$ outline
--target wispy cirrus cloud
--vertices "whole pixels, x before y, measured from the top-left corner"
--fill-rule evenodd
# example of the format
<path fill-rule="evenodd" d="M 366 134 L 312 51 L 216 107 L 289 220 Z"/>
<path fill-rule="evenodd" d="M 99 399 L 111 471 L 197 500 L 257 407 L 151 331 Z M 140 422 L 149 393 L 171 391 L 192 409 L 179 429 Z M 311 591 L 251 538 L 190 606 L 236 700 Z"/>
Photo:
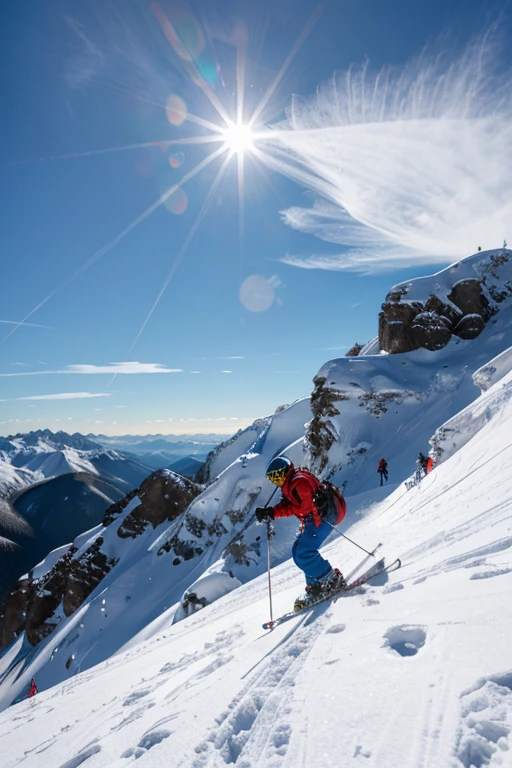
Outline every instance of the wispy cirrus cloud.
<path fill-rule="evenodd" d="M 312 98 L 294 97 L 284 122 L 276 125 L 269 141 L 275 150 L 274 167 L 310 189 L 318 196 L 312 208 L 293 207 L 283 212 L 284 221 L 293 228 L 343 246 L 337 255 L 284 256 L 284 263 L 307 269 L 346 270 L 368 273 L 412 265 L 446 263 L 476 252 L 479 244 L 485 249 L 500 247 L 512 216 L 512 198 L 505 193 L 512 159 L 512 79 L 508 70 L 501 69 L 499 30 L 497 25 L 457 55 L 448 38 L 404 66 L 372 71 L 368 62 L 335 74 L 331 80 L 318 87 Z"/>
<path fill-rule="evenodd" d="M 71 393 L 59 393 L 27 396 L 14 399 L 18 401 L 35 400 L 63 400 L 82 399 L 103 397 L 107 397 L 111 396 L 110 393 L 99 393 L 77 392 Z"/>
<path fill-rule="evenodd" d="M 81 42 L 81 50 L 74 53 L 72 57 L 68 62 L 66 71 L 64 76 L 67 83 L 71 88 L 75 89 L 88 84 L 94 77 L 98 75 L 104 60 L 104 56 L 98 47 L 89 39 L 84 30 L 84 25 L 71 17 L 66 17 L 65 20 L 68 26 Z"/>
<path fill-rule="evenodd" d="M 0 377 L 28 376 L 45 375 L 70 374 L 92 375 L 96 374 L 123 375 L 181 373 L 183 369 L 173 368 L 169 368 L 162 364 L 155 363 L 123 362 L 121 363 L 112 363 L 101 366 L 86 364 L 80 364 L 68 365 L 65 369 L 51 370 L 27 371 L 21 371 L 13 373 L 0 373 Z"/>

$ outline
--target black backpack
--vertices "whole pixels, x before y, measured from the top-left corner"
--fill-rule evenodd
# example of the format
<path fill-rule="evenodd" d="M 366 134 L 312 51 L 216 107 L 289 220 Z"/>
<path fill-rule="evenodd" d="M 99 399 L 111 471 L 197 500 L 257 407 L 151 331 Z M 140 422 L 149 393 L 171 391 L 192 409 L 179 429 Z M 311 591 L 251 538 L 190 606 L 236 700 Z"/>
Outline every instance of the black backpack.
<path fill-rule="evenodd" d="M 313 500 L 317 508 L 319 514 L 321 518 L 325 518 L 335 506 L 335 498 L 337 498 L 341 501 L 343 506 L 345 503 L 343 497 L 338 488 L 328 481 L 322 481 L 314 495 Z"/>

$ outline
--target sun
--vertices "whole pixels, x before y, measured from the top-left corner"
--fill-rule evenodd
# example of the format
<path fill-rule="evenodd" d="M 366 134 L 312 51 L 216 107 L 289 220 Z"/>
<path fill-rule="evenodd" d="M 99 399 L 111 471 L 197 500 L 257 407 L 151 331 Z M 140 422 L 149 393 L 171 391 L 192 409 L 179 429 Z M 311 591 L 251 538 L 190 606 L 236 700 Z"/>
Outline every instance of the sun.
<path fill-rule="evenodd" d="M 229 123 L 227 127 L 222 133 L 225 143 L 225 147 L 233 154 L 242 154 L 252 149 L 254 145 L 253 144 L 254 136 L 250 126 L 240 123 Z"/>

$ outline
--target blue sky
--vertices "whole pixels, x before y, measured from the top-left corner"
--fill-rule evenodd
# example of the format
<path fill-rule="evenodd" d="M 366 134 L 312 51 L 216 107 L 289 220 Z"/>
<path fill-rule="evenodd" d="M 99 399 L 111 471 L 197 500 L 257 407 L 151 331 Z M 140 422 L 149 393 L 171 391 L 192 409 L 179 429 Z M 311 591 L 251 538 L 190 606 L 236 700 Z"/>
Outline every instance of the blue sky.
<path fill-rule="evenodd" d="M 447 227 L 435 225 L 456 196 L 446 183 L 437 207 L 419 198 L 412 218 L 423 221 L 421 233 L 405 225 L 411 199 L 451 145 L 449 96 L 453 87 L 455 106 L 467 103 L 467 44 L 499 20 L 492 56 L 505 83 L 511 55 L 499 42 L 510 35 L 510 7 L 479 0 L 329 0 L 322 6 L 311 0 L 276 0 L 259 4 L 232 0 L 176 3 L 28 0 L 1 8 L 4 111 L 0 190 L 3 294 L 0 315 L 0 431 L 5 434 L 39 428 L 112 434 L 168 432 L 233 432 L 280 405 L 309 394 L 316 371 L 327 360 L 376 335 L 380 305 L 392 284 L 432 271 L 477 247 L 501 246 L 505 227 L 478 220 L 473 231 L 472 207 L 485 208 L 476 193 L 452 206 Z M 395 130 L 402 117 L 422 119 L 427 111 L 445 131 L 414 131 L 425 149 L 424 166 L 412 171 L 410 161 L 380 167 L 397 135 L 381 132 L 369 142 L 363 125 L 350 145 L 338 132 L 338 114 L 326 118 L 313 138 L 307 128 L 315 114 L 328 112 L 332 94 L 307 105 L 297 124 L 287 124 L 281 152 L 286 168 L 245 153 L 243 220 L 240 216 L 236 154 L 232 157 L 201 221 L 201 208 L 227 154 L 206 167 L 161 205 L 153 204 L 221 144 L 162 144 L 212 134 L 211 129 L 187 119 L 178 125 L 185 113 L 219 125 L 221 120 L 205 91 L 235 118 L 236 46 L 245 53 L 246 120 L 274 80 L 303 30 L 310 30 L 264 108 L 257 130 L 282 122 L 294 94 L 309 97 L 336 72 L 353 66 L 354 85 L 361 82 L 361 64 L 368 82 L 386 64 L 404 73 L 426 45 L 443 52 L 443 67 L 459 60 L 439 109 L 421 104 L 416 114 L 389 104 L 383 120 Z M 488 207 L 492 210 L 502 185 L 500 151 L 509 148 L 504 132 L 490 139 L 472 134 L 468 114 L 456 113 L 468 128 L 467 156 L 479 156 L 488 179 Z M 335 233 L 346 225 L 346 209 L 356 216 L 365 200 L 368 206 L 349 245 Z M 485 105 L 486 80 L 473 96 L 475 116 L 483 108 L 498 110 L 494 125 L 508 124 L 498 104 Z M 406 100 L 418 81 L 417 69 L 404 79 L 391 81 Z M 470 190 L 479 183 L 479 169 L 466 161 L 464 180 L 453 183 Z M 325 183 L 331 191 L 313 235 L 310 208 L 324 204 Z M 351 148 L 336 166 L 329 146 Z M 429 70 L 433 104 L 439 96 L 435 67 Z M 240 298 L 243 284 L 258 310 L 252 312 Z M 335 93 L 346 99 L 346 76 L 340 77 Z M 418 156 L 409 133 L 402 142 L 414 158 Z M 297 170 L 314 176 L 312 183 L 297 182 Z M 374 172 L 373 199 L 363 184 Z M 484 138 L 487 153 L 474 152 Z M 426 238 L 423 217 L 432 222 Z M 265 137 L 255 146 L 266 152 Z M 155 210 L 133 226 L 154 205 Z"/>

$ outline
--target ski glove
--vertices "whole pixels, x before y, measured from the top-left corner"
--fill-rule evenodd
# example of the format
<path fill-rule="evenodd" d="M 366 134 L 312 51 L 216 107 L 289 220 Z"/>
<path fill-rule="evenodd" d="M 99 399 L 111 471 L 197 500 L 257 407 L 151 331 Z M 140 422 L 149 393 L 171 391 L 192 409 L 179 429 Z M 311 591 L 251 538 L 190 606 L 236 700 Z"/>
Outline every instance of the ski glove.
<path fill-rule="evenodd" d="M 257 507 L 255 511 L 256 518 L 260 523 L 267 519 L 274 519 L 274 509 L 271 507 Z"/>

